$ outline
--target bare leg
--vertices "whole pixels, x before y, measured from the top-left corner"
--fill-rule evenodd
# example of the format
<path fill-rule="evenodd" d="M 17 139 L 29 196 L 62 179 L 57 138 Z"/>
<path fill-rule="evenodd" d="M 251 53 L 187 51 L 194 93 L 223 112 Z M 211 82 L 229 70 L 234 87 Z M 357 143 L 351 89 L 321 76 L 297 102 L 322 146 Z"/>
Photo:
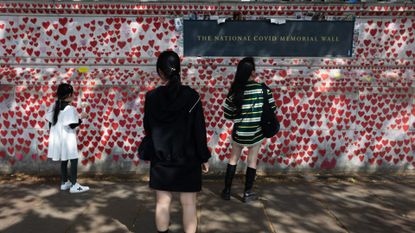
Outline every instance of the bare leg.
<path fill-rule="evenodd" d="M 171 192 L 163 191 L 156 190 L 156 196 L 157 200 L 156 207 L 156 215 L 155 217 L 157 230 L 162 232 L 168 230 L 169 226 L 170 218 L 170 206 L 172 198 L 172 194 Z"/>
<path fill-rule="evenodd" d="M 248 167 L 250 167 L 254 169 L 256 169 L 257 163 L 258 153 L 260 148 L 262 144 L 263 143 L 258 143 L 258 144 L 251 147 L 248 147 Z"/>
<path fill-rule="evenodd" d="M 193 193 L 180 193 L 180 199 L 183 211 L 183 224 L 185 232 L 186 233 L 195 233 L 197 229 L 197 220 L 196 199 L 196 194 L 195 192 Z"/>
<path fill-rule="evenodd" d="M 242 151 L 243 147 L 235 143 L 232 143 L 232 147 L 231 156 L 229 162 L 230 165 L 236 165 L 238 161 Z"/>

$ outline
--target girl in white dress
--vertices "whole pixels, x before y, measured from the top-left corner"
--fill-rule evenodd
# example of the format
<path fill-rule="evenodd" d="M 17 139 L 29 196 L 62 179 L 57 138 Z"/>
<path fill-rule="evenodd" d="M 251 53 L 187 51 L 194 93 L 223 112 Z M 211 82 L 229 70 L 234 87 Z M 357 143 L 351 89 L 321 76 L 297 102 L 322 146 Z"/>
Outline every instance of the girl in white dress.
<path fill-rule="evenodd" d="M 57 93 L 57 99 L 55 103 L 48 111 L 46 117 L 49 122 L 50 131 L 48 147 L 48 158 L 50 158 L 54 161 L 61 161 L 61 190 L 70 190 L 70 193 L 78 193 L 88 191 L 90 187 L 80 185 L 77 181 L 77 173 L 78 155 L 77 142 L 76 127 L 80 125 L 82 122 L 76 109 L 69 104 L 73 101 L 73 88 L 71 85 L 63 83 L 58 86 Z M 70 174 L 68 182 L 67 164 L 70 159 L 71 163 Z M 86 113 L 81 113 L 82 118 L 86 118 Z"/>

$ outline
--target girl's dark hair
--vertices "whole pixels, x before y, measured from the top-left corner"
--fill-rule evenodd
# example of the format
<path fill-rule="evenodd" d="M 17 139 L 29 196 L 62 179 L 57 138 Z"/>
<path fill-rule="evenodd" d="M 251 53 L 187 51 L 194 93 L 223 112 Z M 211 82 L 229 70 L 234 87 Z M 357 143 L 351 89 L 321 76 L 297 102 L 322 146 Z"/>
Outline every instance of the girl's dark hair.
<path fill-rule="evenodd" d="M 238 64 L 234 80 L 227 96 L 232 98 L 232 104 L 233 102 L 235 109 L 236 107 L 236 115 L 242 114 L 241 113 L 244 92 L 247 82 L 251 75 L 254 70 L 255 72 L 255 66 L 254 59 L 251 57 L 244 57 Z"/>
<path fill-rule="evenodd" d="M 73 94 L 73 87 L 69 84 L 63 83 L 58 86 L 56 95 L 57 97 L 54 108 L 53 120 L 52 125 L 54 125 L 57 123 L 58 117 L 60 110 L 63 101 L 72 94 Z"/>
<path fill-rule="evenodd" d="M 163 51 L 159 56 L 157 60 L 157 72 L 160 76 L 160 72 L 162 72 L 164 76 L 168 81 L 167 88 L 168 86 L 168 92 L 171 97 L 176 97 L 178 93 L 181 84 L 180 69 L 181 71 L 180 60 L 178 54 L 173 51 Z"/>

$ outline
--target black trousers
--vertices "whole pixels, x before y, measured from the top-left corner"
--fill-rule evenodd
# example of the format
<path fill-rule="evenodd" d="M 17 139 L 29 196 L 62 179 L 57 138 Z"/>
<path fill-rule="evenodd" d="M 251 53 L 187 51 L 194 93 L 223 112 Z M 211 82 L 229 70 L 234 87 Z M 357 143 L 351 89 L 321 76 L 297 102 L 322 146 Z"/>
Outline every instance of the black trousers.
<path fill-rule="evenodd" d="M 78 159 L 73 159 L 69 161 L 71 162 L 71 164 L 70 168 L 70 172 L 69 179 L 72 184 L 75 184 L 77 181 L 77 171 Z M 61 162 L 61 175 L 62 183 L 64 183 L 68 181 L 68 172 L 67 170 L 68 160 Z"/>

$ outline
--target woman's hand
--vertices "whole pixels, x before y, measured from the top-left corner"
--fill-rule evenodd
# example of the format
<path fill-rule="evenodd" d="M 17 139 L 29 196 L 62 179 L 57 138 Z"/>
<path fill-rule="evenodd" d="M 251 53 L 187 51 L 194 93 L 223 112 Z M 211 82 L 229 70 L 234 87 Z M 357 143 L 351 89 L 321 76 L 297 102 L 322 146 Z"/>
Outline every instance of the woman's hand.
<path fill-rule="evenodd" d="M 206 163 L 202 163 L 202 170 L 205 174 L 206 173 L 209 171 L 209 164 L 207 161 Z"/>

